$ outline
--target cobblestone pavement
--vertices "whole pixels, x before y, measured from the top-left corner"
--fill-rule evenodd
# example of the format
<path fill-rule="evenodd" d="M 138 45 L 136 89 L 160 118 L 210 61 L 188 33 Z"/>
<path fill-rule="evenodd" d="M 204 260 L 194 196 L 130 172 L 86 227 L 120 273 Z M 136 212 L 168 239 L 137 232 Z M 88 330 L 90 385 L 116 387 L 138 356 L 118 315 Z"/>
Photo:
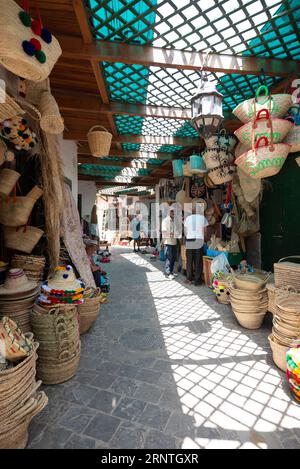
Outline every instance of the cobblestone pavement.
<path fill-rule="evenodd" d="M 207 287 L 186 287 L 181 276 L 174 280 L 166 280 L 162 272 L 162 263 L 158 260 L 154 262 L 126 248 L 113 248 L 112 263 L 105 266 L 110 275 L 111 285 L 110 302 L 102 307 L 98 320 L 89 333 L 82 337 L 82 353 L 79 371 L 73 379 L 61 385 L 43 387 L 50 399 L 47 408 L 34 419 L 30 427 L 29 448 L 171 448 L 296 448 L 300 446 L 300 407 L 292 400 L 282 372 L 273 365 L 267 337 L 271 329 L 271 315 L 266 317 L 263 327 L 255 331 L 244 329 L 237 324 L 230 307 L 219 305 Z"/>

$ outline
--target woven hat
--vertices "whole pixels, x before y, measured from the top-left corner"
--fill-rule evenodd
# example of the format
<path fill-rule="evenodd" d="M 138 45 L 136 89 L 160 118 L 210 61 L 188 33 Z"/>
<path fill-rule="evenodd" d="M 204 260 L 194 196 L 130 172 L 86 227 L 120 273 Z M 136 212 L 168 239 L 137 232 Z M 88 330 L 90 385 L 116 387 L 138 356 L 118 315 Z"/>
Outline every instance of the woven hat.
<path fill-rule="evenodd" d="M 83 291 L 85 287 L 84 283 L 81 281 L 76 279 L 72 266 L 69 265 L 65 266 L 57 266 L 53 275 L 49 277 L 47 281 L 43 283 L 42 288 L 45 292 L 50 292 L 54 290 L 64 292 L 62 293 L 71 292 Z"/>
<path fill-rule="evenodd" d="M 10 295 L 19 293 L 23 293 L 35 290 L 38 284 L 37 282 L 29 281 L 27 277 L 22 269 L 10 269 L 4 283 L 0 288 L 0 297 L 6 295 Z"/>

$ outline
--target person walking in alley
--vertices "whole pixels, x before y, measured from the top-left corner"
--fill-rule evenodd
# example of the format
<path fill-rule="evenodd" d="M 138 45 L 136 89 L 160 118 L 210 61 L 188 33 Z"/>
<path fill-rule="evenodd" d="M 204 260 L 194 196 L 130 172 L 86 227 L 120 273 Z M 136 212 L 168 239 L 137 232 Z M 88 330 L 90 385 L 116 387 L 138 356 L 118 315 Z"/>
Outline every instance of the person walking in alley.
<path fill-rule="evenodd" d="M 174 273 L 174 266 L 176 261 L 177 255 L 177 240 L 176 233 L 174 216 L 175 216 L 173 208 L 170 208 L 170 212 L 162 221 L 162 236 L 164 245 L 165 253 L 165 273 L 167 278 L 173 279 L 178 275 Z"/>
<path fill-rule="evenodd" d="M 209 225 L 204 215 L 204 209 L 203 204 L 196 203 L 192 207 L 192 214 L 188 215 L 184 224 L 186 241 L 187 277 L 185 283 L 190 284 L 194 281 L 194 285 L 201 285 L 202 281 L 203 263 L 203 247 L 205 235 L 205 227 Z"/>
<path fill-rule="evenodd" d="M 131 224 L 132 237 L 134 242 L 134 252 L 140 252 L 141 232 L 141 217 L 139 209 L 138 211 L 137 209 L 135 217 L 132 219 Z M 137 245 L 137 250 L 136 248 Z"/>

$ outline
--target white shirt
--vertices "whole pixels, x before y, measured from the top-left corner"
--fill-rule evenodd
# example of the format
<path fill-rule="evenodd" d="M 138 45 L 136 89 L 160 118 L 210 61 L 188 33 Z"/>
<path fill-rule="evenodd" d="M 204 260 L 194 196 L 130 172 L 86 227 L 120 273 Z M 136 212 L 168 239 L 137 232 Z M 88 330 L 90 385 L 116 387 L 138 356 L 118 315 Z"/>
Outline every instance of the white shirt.
<path fill-rule="evenodd" d="M 208 226 L 208 223 L 206 219 L 203 215 L 197 214 L 192 214 L 187 217 L 184 224 L 186 231 L 186 238 L 187 240 L 194 239 L 204 239 L 204 227 Z"/>
<path fill-rule="evenodd" d="M 177 243 L 177 238 L 180 239 L 182 234 L 181 232 L 182 230 L 178 220 L 177 223 L 169 215 L 162 220 L 162 231 L 163 241 L 165 245 L 176 245 Z"/>

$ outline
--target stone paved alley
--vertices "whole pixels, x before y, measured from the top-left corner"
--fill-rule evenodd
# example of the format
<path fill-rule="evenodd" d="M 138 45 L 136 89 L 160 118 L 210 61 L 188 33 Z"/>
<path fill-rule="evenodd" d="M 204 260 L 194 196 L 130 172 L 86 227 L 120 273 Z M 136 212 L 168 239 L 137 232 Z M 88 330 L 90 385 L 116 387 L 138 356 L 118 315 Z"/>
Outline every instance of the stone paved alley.
<path fill-rule="evenodd" d="M 271 315 L 266 316 L 262 329 L 251 331 L 240 327 L 234 317 L 230 307 L 219 305 L 207 287 L 185 287 L 182 275 L 172 281 L 165 279 L 162 271 L 163 265 L 159 260 L 153 262 L 127 248 L 113 248 L 111 264 L 105 266 L 110 276 L 111 290 L 109 303 L 103 306 L 97 321 L 89 333 L 82 337 L 82 353 L 79 371 L 73 379 L 61 385 L 43 387 L 49 398 L 49 405 L 33 421 L 30 428 L 29 448 L 188 448 L 296 448 L 300 446 L 300 407 L 291 398 L 284 375 L 273 363 L 268 341 L 271 325 Z"/>

